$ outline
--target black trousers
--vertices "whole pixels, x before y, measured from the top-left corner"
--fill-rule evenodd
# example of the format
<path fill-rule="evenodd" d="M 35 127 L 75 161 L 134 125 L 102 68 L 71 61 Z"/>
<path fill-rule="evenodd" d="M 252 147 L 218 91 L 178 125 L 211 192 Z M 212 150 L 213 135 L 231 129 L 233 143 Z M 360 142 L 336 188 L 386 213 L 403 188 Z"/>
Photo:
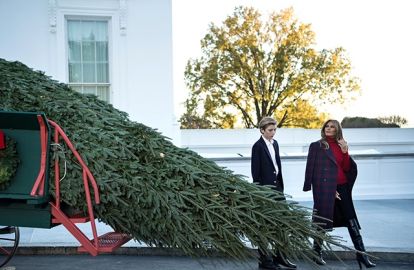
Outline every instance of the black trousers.
<path fill-rule="evenodd" d="M 266 251 L 259 248 L 258 247 L 258 251 L 260 258 L 258 259 L 262 262 L 270 261 L 272 260 L 271 256 L 266 255 Z M 283 193 L 283 191 L 280 185 L 276 185 L 275 187 L 272 187 L 272 189 Z M 286 200 L 285 196 L 282 197 L 275 200 L 280 201 Z M 276 249 L 276 254 L 279 253 L 278 249 L 277 251 Z M 279 181 L 276 182 L 279 183 Z"/>

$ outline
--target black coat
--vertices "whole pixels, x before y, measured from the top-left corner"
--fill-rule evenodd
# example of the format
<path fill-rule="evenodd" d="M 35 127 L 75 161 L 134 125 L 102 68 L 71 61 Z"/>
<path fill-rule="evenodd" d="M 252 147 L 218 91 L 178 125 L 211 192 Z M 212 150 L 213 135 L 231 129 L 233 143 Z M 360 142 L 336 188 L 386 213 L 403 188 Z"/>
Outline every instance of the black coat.
<path fill-rule="evenodd" d="M 252 148 L 251 161 L 251 170 L 253 182 L 262 185 L 268 185 L 278 191 L 283 192 L 284 188 L 282 173 L 282 169 L 279 151 L 278 141 L 274 140 L 273 146 L 275 150 L 276 163 L 278 167 L 278 173 L 276 176 L 275 168 L 271 158 L 270 153 L 264 140 L 261 136 L 260 139 L 254 144 Z"/>
<path fill-rule="evenodd" d="M 313 190 L 314 208 L 316 215 L 331 221 L 321 220 L 314 217 L 314 221 L 325 223 L 322 227 L 328 230 L 333 228 L 331 227 L 342 227 L 347 225 L 347 221 L 340 215 L 335 204 L 335 197 L 337 186 L 338 167 L 335 158 L 331 149 L 326 149 L 319 140 L 310 145 L 307 159 L 304 185 L 303 190 L 306 191 Z M 350 194 L 352 209 L 356 216 L 352 201 L 352 189 L 356 180 L 357 174 L 357 166 L 353 159 L 350 156 L 350 170 L 346 174 Z"/>

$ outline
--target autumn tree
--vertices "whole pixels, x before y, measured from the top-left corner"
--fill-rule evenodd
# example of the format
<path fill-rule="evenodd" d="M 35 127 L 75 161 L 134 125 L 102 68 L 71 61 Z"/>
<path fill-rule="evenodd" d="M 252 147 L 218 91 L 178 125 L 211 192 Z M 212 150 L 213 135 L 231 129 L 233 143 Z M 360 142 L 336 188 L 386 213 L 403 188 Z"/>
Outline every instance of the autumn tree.
<path fill-rule="evenodd" d="M 292 126 L 309 127 L 320 126 L 325 116 L 317 109 L 324 104 L 340 104 L 353 97 L 359 90 L 358 79 L 351 75 L 351 64 L 343 48 L 317 50 L 315 44 L 315 35 L 310 24 L 300 23 L 295 17 L 291 8 L 270 14 L 267 22 L 262 22 L 260 11 L 246 7 L 237 7 L 232 15 L 227 17 L 220 26 L 210 24 L 208 32 L 201 41 L 202 56 L 188 61 L 185 73 L 185 79 L 190 91 L 186 104 L 186 112 L 181 119 L 182 128 L 190 128 L 200 126 L 212 128 L 232 128 L 239 122 L 246 128 L 255 127 L 263 116 L 275 116 L 279 121 L 279 126 Z M 202 125 L 193 123 L 202 118 Z"/>

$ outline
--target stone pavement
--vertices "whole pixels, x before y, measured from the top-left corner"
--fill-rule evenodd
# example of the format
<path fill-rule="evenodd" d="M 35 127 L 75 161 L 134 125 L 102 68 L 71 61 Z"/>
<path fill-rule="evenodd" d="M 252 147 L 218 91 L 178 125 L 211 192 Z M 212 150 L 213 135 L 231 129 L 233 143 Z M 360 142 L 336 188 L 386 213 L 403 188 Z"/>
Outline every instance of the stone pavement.
<path fill-rule="evenodd" d="M 215 258 L 207 258 L 195 259 L 183 256 L 152 256 L 148 255 L 144 256 L 116 255 L 101 255 L 94 257 L 87 255 L 33 255 L 27 256 L 17 255 L 4 270 L 82 270 L 86 269 L 91 270 L 150 270 L 154 269 L 159 270 L 259 270 L 255 260 L 249 260 L 243 263 L 237 262 L 230 260 Z M 354 260 L 346 260 L 342 261 L 334 260 L 329 260 L 325 266 L 319 267 L 310 263 L 306 263 L 302 261 L 298 262 L 298 270 L 313 270 L 317 269 L 326 270 L 338 270 L 359 269 L 358 263 Z M 390 262 L 376 261 L 377 267 L 373 270 L 410 270 L 414 269 L 414 263 L 398 262 Z"/>
<path fill-rule="evenodd" d="M 388 262 L 391 268 L 378 268 L 376 269 L 392 269 L 393 262 L 399 262 L 401 267 L 409 267 L 397 269 L 414 269 L 414 199 L 385 199 L 383 200 L 358 200 L 354 202 L 360 223 L 362 227 L 361 231 L 367 251 L 377 257 L 381 264 L 385 267 Z M 80 244 L 62 225 L 51 229 L 21 228 L 21 237 L 18 254 L 27 256 L 17 256 L 8 265 L 18 265 L 28 258 L 33 258 L 33 262 L 39 260 L 49 260 L 52 265 L 54 258 L 66 254 L 77 254 L 76 248 Z M 191 268 L 173 268 L 170 259 L 178 264 L 182 260 L 186 261 L 185 265 L 193 263 L 185 260 L 194 260 L 179 253 L 166 249 L 152 248 L 134 241 L 130 241 L 112 255 L 100 255 L 96 257 L 86 255 L 66 256 L 70 258 L 81 258 L 89 266 L 89 260 L 96 262 L 110 258 L 115 262 L 122 264 L 124 261 L 135 260 L 138 265 L 143 261 L 149 260 L 149 264 L 157 265 L 160 257 L 167 267 L 156 267 L 160 269 L 189 269 Z M 347 266 L 334 264 L 336 268 L 323 268 L 327 269 L 356 269 L 357 265 L 352 252 L 338 250 L 335 253 L 346 262 L 351 262 L 353 268 L 342 268 Z M 347 246 L 352 246 L 346 227 L 333 230 L 332 234 L 341 236 Z M 112 229 L 106 225 L 98 222 L 98 234 L 102 234 Z M 203 261 L 208 265 L 221 259 L 203 259 L 195 262 Z M 80 224 L 81 228 L 85 230 L 87 235 L 91 235 L 88 224 Z M 306 206 L 311 207 L 313 202 L 299 202 Z M 255 261 L 248 263 L 249 267 L 256 266 Z M 216 269 L 236 269 L 227 265 L 226 268 L 213 268 Z M 237 269 L 251 269 L 252 268 L 237 267 Z M 22 265 L 19 269 L 29 269 Z M 126 267 L 118 265 L 124 269 L 131 269 Z M 124 256 L 126 255 L 141 255 L 139 256 Z M 33 269 L 47 269 L 45 268 L 29 268 Z M 61 270 L 70 268 L 57 268 Z M 149 269 L 147 268 L 133 268 L 137 269 Z M 35 254 L 39 256 L 29 256 Z M 191 269 L 199 269 L 192 267 Z"/>

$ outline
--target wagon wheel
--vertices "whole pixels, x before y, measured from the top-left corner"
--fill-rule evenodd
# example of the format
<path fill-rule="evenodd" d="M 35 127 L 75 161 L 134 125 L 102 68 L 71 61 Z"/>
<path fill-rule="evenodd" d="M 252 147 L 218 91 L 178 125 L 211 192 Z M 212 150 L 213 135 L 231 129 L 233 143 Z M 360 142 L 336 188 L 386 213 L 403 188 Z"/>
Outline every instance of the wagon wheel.
<path fill-rule="evenodd" d="M 12 258 L 16 251 L 19 243 L 19 236 L 20 236 L 18 227 L 8 226 L 0 226 L 0 267 L 4 266 L 8 261 Z"/>

